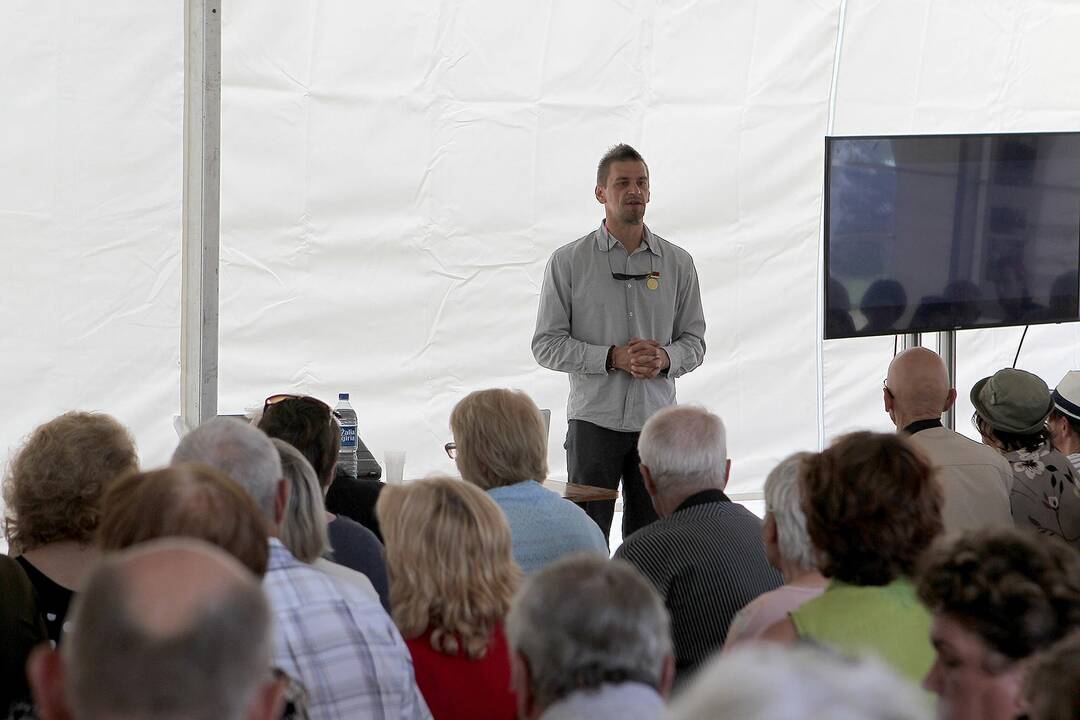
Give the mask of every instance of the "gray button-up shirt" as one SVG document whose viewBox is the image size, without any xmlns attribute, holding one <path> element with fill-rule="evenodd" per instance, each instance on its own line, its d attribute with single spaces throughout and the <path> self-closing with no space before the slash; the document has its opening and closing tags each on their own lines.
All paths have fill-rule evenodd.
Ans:
<svg viewBox="0 0 1080 720">
<path fill-rule="evenodd" d="M 645 229 L 642 244 L 632 255 L 600 225 L 599 229 L 555 251 L 547 264 L 532 345 L 534 356 L 542 366 L 571 375 L 567 418 L 587 421 L 612 430 L 637 432 L 655 411 L 675 403 L 675 378 L 700 366 L 705 353 L 705 324 L 696 269 L 688 252 Z M 605 372 L 608 349 L 613 345 L 626 345 L 632 337 L 656 340 L 670 356 L 669 371 L 649 380 L 636 379 L 624 371 Z M 645 279 L 615 280 L 611 273 L 631 275 L 658 273 L 658 287 L 653 291 Z"/>
</svg>

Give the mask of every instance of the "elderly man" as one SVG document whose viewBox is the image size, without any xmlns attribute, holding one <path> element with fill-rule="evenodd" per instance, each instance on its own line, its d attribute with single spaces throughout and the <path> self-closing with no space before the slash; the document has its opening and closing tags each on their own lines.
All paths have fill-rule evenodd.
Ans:
<svg viewBox="0 0 1080 720">
<path fill-rule="evenodd" d="M 632 534 L 614 554 L 635 566 L 657 588 L 671 616 L 677 677 L 680 684 L 725 641 L 729 626 L 737 612 L 757 597 L 782 585 L 782 576 L 770 566 L 762 541 L 762 522 L 748 510 L 730 501 L 724 492 L 730 467 L 726 452 L 726 431 L 720 418 L 700 407 L 670 407 L 655 414 L 644 426 L 639 443 L 642 476 L 660 520 Z"/>
<path fill-rule="evenodd" d="M 1067 456 L 1074 469 L 1080 474 L 1080 371 L 1069 371 L 1062 379 L 1052 393 L 1053 407 L 1046 422 L 1054 449 Z"/>
<path fill-rule="evenodd" d="M 1013 523 L 1009 499 L 1013 481 L 1013 474 L 1008 462 L 990 448 L 942 426 L 940 415 L 954 404 L 956 393 L 950 386 L 944 361 L 937 354 L 923 347 L 914 347 L 897 355 L 890 364 L 883 391 L 885 409 L 899 432 L 904 432 L 935 466 L 944 497 L 943 520 L 946 532 L 973 529 L 989 525 L 1009 525 Z"/>
<path fill-rule="evenodd" d="M 295 559 L 278 538 L 288 499 L 288 483 L 283 477 L 279 454 L 264 432 L 233 419 L 219 418 L 205 422 L 182 440 L 173 456 L 173 463 L 203 462 L 225 472 L 250 494 L 264 515 L 270 537 L 270 561 L 264 583 L 275 617 L 274 664 L 305 685 L 309 695 L 309 707 L 312 718 L 366 717 L 427 718 L 431 716 L 416 685 L 410 655 L 396 627 L 378 601 L 354 586 Z"/>
<path fill-rule="evenodd" d="M 506 624 L 512 667 L 511 684 L 517 697 L 520 720 L 656 720 L 664 715 L 664 701 L 672 684 L 672 661 L 668 617 L 656 592 L 629 566 L 584 552 L 560 559 L 528 578 L 514 599 Z"/>
<path fill-rule="evenodd" d="M 72 718 L 80 720 L 159 717 L 228 720 L 272 719 L 280 716 L 282 687 L 271 679 L 271 614 L 256 578 L 231 557 L 207 544 L 187 538 L 151 542 L 109 557 L 94 570 L 76 604 L 73 627 L 60 651 L 40 647 L 28 665 L 39 715 L 45 720 Z"/>
</svg>

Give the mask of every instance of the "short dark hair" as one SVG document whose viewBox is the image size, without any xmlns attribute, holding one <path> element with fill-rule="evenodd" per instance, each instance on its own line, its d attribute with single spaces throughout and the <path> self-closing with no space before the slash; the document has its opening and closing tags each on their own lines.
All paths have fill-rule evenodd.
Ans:
<svg viewBox="0 0 1080 720">
<path fill-rule="evenodd" d="M 1056 537 L 1007 527 L 969 531 L 958 538 L 939 542 L 927 555 L 918 578 L 918 594 L 930 611 L 946 614 L 980 637 L 991 649 L 1012 660 L 1019 660 L 1049 646 L 1071 628 L 1080 627 L 1080 554 Z"/>
<path fill-rule="evenodd" d="M 885 585 L 897 578 L 913 576 L 919 559 L 943 527 L 941 518 L 942 494 L 930 464 L 908 441 L 896 434 L 857 432 L 841 437 L 824 451 L 806 459 L 802 476 L 802 506 L 807 519 L 807 531 L 818 554 L 819 569 L 827 576 L 854 585 Z"/>
<path fill-rule="evenodd" d="M 332 482 L 341 440 L 339 426 L 334 420 L 330 407 L 318 399 L 306 396 L 283 399 L 267 407 L 258 423 L 258 428 L 271 438 L 281 439 L 299 450 L 311 464 L 323 489 L 327 488 Z"/>
<path fill-rule="evenodd" d="M 605 186 L 608 178 L 610 167 L 614 162 L 629 161 L 642 162 L 646 167 L 646 173 L 648 173 L 648 166 L 643 157 L 634 148 L 627 144 L 621 143 L 613 146 L 605 153 L 598 164 L 597 173 L 597 186 L 601 187 Z"/>
</svg>

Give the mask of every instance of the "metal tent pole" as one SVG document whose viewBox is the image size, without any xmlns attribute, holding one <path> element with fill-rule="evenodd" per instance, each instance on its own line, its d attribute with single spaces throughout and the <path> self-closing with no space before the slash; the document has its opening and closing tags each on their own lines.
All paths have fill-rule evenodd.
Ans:
<svg viewBox="0 0 1080 720">
<path fill-rule="evenodd" d="M 187 432 L 217 414 L 218 346 L 218 312 L 220 165 L 221 27 L 221 0 L 185 0 L 185 80 L 183 226 L 182 236 L 181 369 L 180 407 L 183 430 Z"/>
</svg>

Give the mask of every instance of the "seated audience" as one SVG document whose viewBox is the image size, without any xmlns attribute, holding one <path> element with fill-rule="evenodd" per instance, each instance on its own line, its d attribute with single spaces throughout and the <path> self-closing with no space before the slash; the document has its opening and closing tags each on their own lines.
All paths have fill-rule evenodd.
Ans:
<svg viewBox="0 0 1080 720">
<path fill-rule="evenodd" d="M 665 716 L 664 702 L 670 690 L 674 672 L 668 616 L 656 591 L 631 567 L 619 560 L 609 561 L 589 553 L 580 553 L 562 558 L 526 579 L 513 601 L 507 621 L 507 633 L 512 655 L 512 685 L 518 701 L 518 717 L 522 720 L 658 720 Z"/>
<path fill-rule="evenodd" d="M 726 434 L 721 418 L 699 407 L 677 406 L 658 411 L 644 425 L 638 443 L 643 481 L 660 519 L 632 534 L 614 554 L 639 570 L 656 587 L 670 615 L 678 683 L 683 683 L 712 653 L 722 648 L 733 616 L 755 598 L 783 585 L 783 577 L 769 565 L 762 540 L 761 520 L 741 505 L 731 502 L 724 492 L 730 465 L 726 453 Z"/>
<path fill-rule="evenodd" d="M 130 473 L 112 484 L 102 500 L 102 515 L 97 534 L 98 545 L 104 551 L 117 551 L 152 540 L 171 537 L 185 537 L 204 541 L 227 552 L 260 579 L 266 574 L 269 554 L 266 523 L 257 505 L 243 489 L 223 472 L 204 464 L 187 463 L 152 471 Z"/>
<path fill-rule="evenodd" d="M 310 396 L 275 396 L 268 400 L 257 426 L 271 437 L 283 440 L 299 450 L 312 466 L 319 480 L 324 498 L 333 481 L 336 461 L 340 444 L 340 429 L 329 406 Z M 328 537 L 334 561 L 367 576 L 378 591 L 385 608 L 387 593 L 385 560 L 380 538 L 357 521 L 346 516 L 330 514 L 328 518 Z M 372 504 L 377 499 L 377 495 L 372 497 Z M 374 504 L 370 515 L 374 517 Z"/>
<path fill-rule="evenodd" d="M 230 475 L 255 501 L 264 517 L 270 537 L 269 564 L 264 584 L 275 619 L 273 664 L 301 681 L 308 690 L 311 718 L 360 717 L 426 718 L 431 717 L 415 684 L 411 659 L 399 632 L 381 605 L 358 588 L 296 560 L 278 538 L 287 503 L 288 483 L 283 477 L 279 456 L 270 439 L 255 427 L 225 417 L 208 420 L 181 440 L 172 462 L 205 462 Z"/>
<path fill-rule="evenodd" d="M 824 451 L 807 459 L 801 488 L 808 533 L 816 551 L 820 571 L 831 580 L 824 593 L 790 613 L 790 617 L 769 628 L 763 637 L 783 642 L 813 641 L 847 654 L 875 654 L 915 684 L 921 681 L 933 662 L 933 650 L 929 641 L 930 613 L 918 602 L 912 580 L 918 561 L 941 530 L 941 491 L 928 464 L 911 443 L 900 435 L 859 432 L 843 436 Z"/>
<path fill-rule="evenodd" d="M 82 587 L 87 574 L 98 556 L 93 540 L 100 513 L 99 502 L 104 489 L 116 478 L 137 468 L 137 453 L 133 440 L 126 429 L 110 416 L 98 413 L 68 412 L 35 429 L 14 457 L 4 481 L 5 531 L 11 550 L 34 586 L 37 605 L 44 618 L 50 641 L 59 644 L 70 600 Z"/>
<path fill-rule="evenodd" d="M 786 647 L 769 644 L 742 645 L 710 662 L 690 686 L 671 706 L 670 720 L 930 720 L 931 715 L 923 698 L 914 687 L 877 660 L 870 658 L 856 659 L 846 658 L 822 648 L 809 645 Z"/>
<path fill-rule="evenodd" d="M 1073 467 L 1074 473 L 1080 474 L 1080 371 L 1069 371 L 1062 379 L 1052 393 L 1053 408 L 1048 418 L 1047 425 L 1053 447 L 1058 451 L 1067 456 Z"/>
<path fill-rule="evenodd" d="M 996 451 L 942 426 L 940 418 L 955 402 L 956 392 L 950 386 L 946 367 L 940 356 L 925 347 L 914 347 L 900 353 L 891 362 L 883 391 L 885 409 L 899 432 L 905 433 L 914 445 L 921 450 L 934 467 L 943 492 L 942 520 L 947 533 L 993 525 L 1011 525 L 1010 492 L 1014 483 L 1011 466 Z"/>
<path fill-rule="evenodd" d="M 516 561 L 526 573 L 534 572 L 563 555 L 579 551 L 592 551 L 608 556 L 607 544 L 598 526 L 582 509 L 540 485 L 547 477 L 547 437 L 542 416 L 532 400 L 524 392 L 499 389 L 490 389 L 470 393 L 455 406 L 449 419 L 457 452 L 453 456 L 463 479 L 487 491 L 507 516 L 513 539 L 513 550 Z"/>
<path fill-rule="evenodd" d="M 0 717 L 7 717 L 13 705 L 30 703 L 30 693 L 25 671 L 27 660 L 33 648 L 47 639 L 43 618 L 38 614 L 33 587 L 25 573 L 17 562 L 5 555 L 0 555 Z"/>
<path fill-rule="evenodd" d="M 1025 694 L 1029 720 L 1077 720 L 1080 716 L 1080 630 L 1074 630 L 1068 636 L 1037 656 L 1027 678 Z"/>
<path fill-rule="evenodd" d="M 764 593 L 738 612 L 730 626 L 724 646 L 727 651 L 737 643 L 757 637 L 773 624 L 787 617 L 788 613 L 824 592 L 827 581 L 817 570 L 813 547 L 806 530 L 806 520 L 800 505 L 800 471 L 804 461 L 811 453 L 796 453 L 785 459 L 768 474 L 764 486 L 765 507 L 766 511 L 762 532 L 766 555 L 771 565 L 782 572 L 785 584 L 778 589 Z"/>
<path fill-rule="evenodd" d="M 352 583 L 388 608 L 388 580 L 385 574 L 379 578 L 382 594 L 378 592 L 369 578 L 363 574 L 325 558 L 329 548 L 327 515 L 323 503 L 323 496 L 313 468 L 306 458 L 293 445 L 274 437 L 273 443 L 278 452 L 284 476 L 289 483 L 288 503 L 281 527 L 280 540 L 296 559 Z"/>
<path fill-rule="evenodd" d="M 1014 477 L 1011 495 L 1012 515 L 1015 525 L 1023 529 L 1035 529 L 1044 534 L 1059 536 L 1080 550 L 1080 479 L 1069 460 L 1051 445 L 1046 423 L 1053 405 L 1049 389 L 1041 379 L 1026 371 L 1006 368 L 973 385 L 970 395 L 975 409 L 973 420 L 985 444 L 999 451 L 1011 465 Z"/>
<path fill-rule="evenodd" d="M 433 478 L 404 485 L 388 486 L 381 495 L 376 510 L 386 542 L 394 618 L 412 654 L 417 682 L 435 720 L 515 719 L 516 703 L 510 688 L 510 664 L 503 623 L 522 574 L 512 555 L 510 530 L 501 509 L 482 490 L 462 481 L 449 478 Z"/>
<path fill-rule="evenodd" d="M 149 543 L 105 559 L 90 575 L 74 609 L 75 624 L 61 651 L 41 649 L 34 654 L 29 667 L 38 712 L 42 720 L 103 720 L 107 718 L 215 718 L 223 720 L 272 719 L 280 715 L 281 686 L 270 679 L 271 614 L 257 580 L 237 562 L 216 548 L 194 540 L 171 539 Z"/>
<path fill-rule="evenodd" d="M 949 542 L 939 543 L 927 557 L 918 580 L 919 596 L 933 614 L 931 637 L 938 656 L 923 685 L 940 697 L 940 716 L 946 720 L 1012 720 L 1028 716 L 1023 694 L 1024 677 L 1036 652 L 1046 649 L 1072 629 L 1080 629 L 1080 555 L 1060 540 L 1010 528 L 973 531 Z"/>
</svg>

